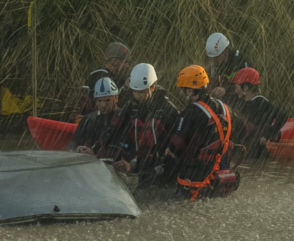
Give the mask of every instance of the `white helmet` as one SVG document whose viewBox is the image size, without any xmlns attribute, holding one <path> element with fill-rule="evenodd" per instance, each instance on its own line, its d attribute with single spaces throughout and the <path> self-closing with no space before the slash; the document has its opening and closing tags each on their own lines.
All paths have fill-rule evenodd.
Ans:
<svg viewBox="0 0 294 241">
<path fill-rule="evenodd" d="M 212 33 L 208 38 L 206 42 L 206 52 L 208 57 L 216 57 L 220 55 L 226 48 L 230 43 L 227 37 L 225 36 L 221 33 Z"/>
<path fill-rule="evenodd" d="M 94 98 L 105 97 L 118 95 L 118 89 L 115 83 L 108 77 L 103 77 L 96 82 L 94 90 Z"/>
<path fill-rule="evenodd" d="M 148 88 L 154 84 L 157 80 L 157 76 L 155 70 L 153 66 L 147 63 L 141 63 L 139 64 L 138 64 L 133 68 L 131 72 L 130 77 L 129 87 L 134 90 L 143 90 Z"/>
</svg>

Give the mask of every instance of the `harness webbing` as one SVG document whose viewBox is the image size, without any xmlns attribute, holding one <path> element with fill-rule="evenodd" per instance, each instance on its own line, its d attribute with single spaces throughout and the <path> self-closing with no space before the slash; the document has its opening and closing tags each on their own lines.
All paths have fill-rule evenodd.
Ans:
<svg viewBox="0 0 294 241">
<path fill-rule="evenodd" d="M 156 119 L 152 118 L 152 133 L 153 131 L 154 144 L 157 145 L 157 139 L 155 129 L 155 120 Z"/>
<path fill-rule="evenodd" d="M 135 121 L 134 132 L 135 130 L 135 138 L 136 150 L 137 152 L 139 148 L 138 139 L 138 118 L 136 118 Z M 153 138 L 154 140 L 154 144 L 157 145 L 157 138 L 155 128 L 155 118 L 152 118 L 151 126 L 152 130 Z"/>
<path fill-rule="evenodd" d="M 213 181 L 214 177 L 214 172 L 219 170 L 220 166 L 219 165 L 224 154 L 227 152 L 229 144 L 229 138 L 231 134 L 231 119 L 229 111 L 227 106 L 224 103 L 223 105 L 227 114 L 228 126 L 226 136 L 224 134 L 220 120 L 210 107 L 205 103 L 200 101 L 197 102 L 202 105 L 211 115 L 215 122 L 217 127 L 221 142 L 223 146 L 223 149 L 221 154 L 218 153 L 216 156 L 216 160 L 212 170 L 210 174 L 201 182 L 193 182 L 189 180 L 181 179 L 178 175 L 177 180 L 177 182 L 181 185 L 189 187 L 194 187 L 198 189 L 196 190 L 191 190 L 192 198 L 191 196 L 190 201 L 194 201 L 197 197 L 201 188 L 205 187 L 210 185 L 212 179 Z"/>
<path fill-rule="evenodd" d="M 137 128 L 138 118 L 136 118 L 135 121 L 135 137 L 136 151 L 138 151 L 138 139 Z"/>
<path fill-rule="evenodd" d="M 207 116 L 210 120 L 212 117 L 210 113 L 204 106 L 197 102 L 194 102 L 196 103 L 192 103 L 201 109 Z"/>
</svg>

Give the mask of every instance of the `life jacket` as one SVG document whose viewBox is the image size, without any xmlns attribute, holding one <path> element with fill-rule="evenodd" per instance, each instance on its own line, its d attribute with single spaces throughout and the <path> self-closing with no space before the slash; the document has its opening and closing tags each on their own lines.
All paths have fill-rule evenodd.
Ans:
<svg viewBox="0 0 294 241">
<path fill-rule="evenodd" d="M 139 117 L 138 114 L 138 109 L 132 109 L 131 121 L 132 127 L 129 135 L 130 139 L 130 140 L 134 142 L 136 147 L 137 152 L 140 146 L 147 147 L 151 147 L 158 144 L 158 138 L 166 131 L 162 123 L 162 121 L 163 109 L 158 109 L 154 111 L 151 115 L 148 114 L 144 123 Z"/>
<path fill-rule="evenodd" d="M 198 107 L 209 117 L 208 125 L 215 124 L 219 135 L 220 139 L 216 141 L 201 149 L 197 159 L 200 161 L 209 162 L 215 162 L 213 166 L 212 170 L 208 176 L 202 181 L 198 182 L 194 182 L 187 179 L 182 179 L 178 176 L 176 181 L 186 189 L 187 187 L 191 189 L 190 191 L 192 195 L 190 201 L 194 201 L 197 197 L 201 189 L 205 187 L 210 187 L 211 181 L 215 179 L 215 173 L 220 170 L 220 163 L 224 155 L 228 154 L 228 149 L 234 145 L 229 139 L 231 134 L 231 119 L 229 111 L 227 106 L 221 102 L 222 101 L 217 100 L 221 106 L 223 110 L 223 115 L 220 115 L 220 118 L 215 114 L 211 108 L 205 103 L 200 101 L 193 103 Z M 224 129 L 220 119 L 221 118 L 225 118 L 227 121 L 227 125 Z M 192 187 L 196 188 L 196 190 L 191 190 Z M 223 132 L 226 131 L 226 134 Z"/>
</svg>

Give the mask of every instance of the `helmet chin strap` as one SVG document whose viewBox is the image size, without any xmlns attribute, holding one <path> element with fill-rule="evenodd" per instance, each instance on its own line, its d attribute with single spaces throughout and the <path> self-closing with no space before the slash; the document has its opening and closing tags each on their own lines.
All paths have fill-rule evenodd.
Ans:
<svg viewBox="0 0 294 241">
<path fill-rule="evenodd" d="M 191 97 L 187 95 L 187 89 L 186 88 L 182 88 L 185 95 L 185 97 L 186 103 L 190 103 L 191 99 Z"/>
<path fill-rule="evenodd" d="M 152 93 L 151 88 L 148 88 L 150 99 L 152 95 Z"/>
</svg>

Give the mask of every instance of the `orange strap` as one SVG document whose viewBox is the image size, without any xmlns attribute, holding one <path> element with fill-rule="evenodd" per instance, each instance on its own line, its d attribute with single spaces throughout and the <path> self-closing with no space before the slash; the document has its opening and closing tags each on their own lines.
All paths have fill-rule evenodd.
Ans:
<svg viewBox="0 0 294 241">
<path fill-rule="evenodd" d="M 205 103 L 201 101 L 197 102 L 200 104 L 207 109 L 207 110 L 211 115 L 215 122 L 217 126 L 218 132 L 220 136 L 220 139 L 222 143 L 226 140 L 229 140 L 229 138 L 231 134 L 231 119 L 229 111 L 227 106 L 224 103 L 223 105 L 226 111 L 228 121 L 228 125 L 226 137 L 224 137 L 224 135 L 223 131 L 222 126 L 218 117 L 217 116 L 209 106 Z"/>
<path fill-rule="evenodd" d="M 219 165 L 221 161 L 222 156 L 227 152 L 229 144 L 229 138 L 231 134 L 231 119 L 230 114 L 228 108 L 225 104 L 223 104 L 227 114 L 228 126 L 226 136 L 224 136 L 224 133 L 219 119 L 215 113 L 213 111 L 206 103 L 199 101 L 198 103 L 202 105 L 211 115 L 215 122 L 216 123 L 221 142 L 223 145 L 223 149 L 221 154 L 217 154 L 215 163 L 211 172 L 202 182 L 191 182 L 190 180 L 186 180 L 182 179 L 179 177 L 177 177 L 177 182 L 181 185 L 190 187 L 195 187 L 198 189 L 196 190 L 191 190 L 192 196 L 189 201 L 194 201 L 197 197 L 201 188 L 205 187 L 210 185 L 210 181 L 214 179 L 214 172 L 220 169 Z"/>
</svg>

